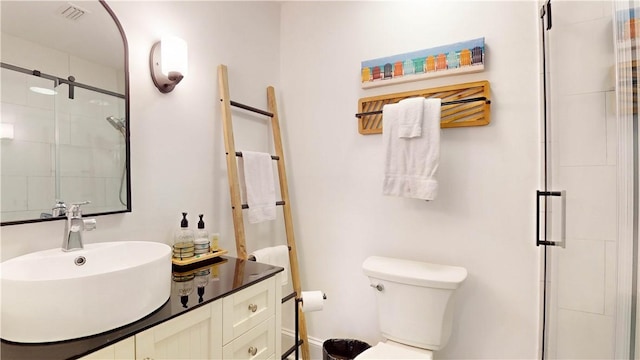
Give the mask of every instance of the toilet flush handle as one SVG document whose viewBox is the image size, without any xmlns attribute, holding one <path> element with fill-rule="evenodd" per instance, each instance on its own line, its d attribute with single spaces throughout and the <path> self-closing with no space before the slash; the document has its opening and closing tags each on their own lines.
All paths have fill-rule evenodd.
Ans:
<svg viewBox="0 0 640 360">
<path fill-rule="evenodd" d="M 384 290 L 384 286 L 381 284 L 371 284 L 369 285 L 379 291 L 383 291 Z"/>
</svg>

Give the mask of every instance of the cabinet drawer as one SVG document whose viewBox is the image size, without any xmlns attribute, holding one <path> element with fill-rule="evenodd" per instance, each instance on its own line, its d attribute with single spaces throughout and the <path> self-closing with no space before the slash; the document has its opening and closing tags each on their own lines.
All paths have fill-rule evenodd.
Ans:
<svg viewBox="0 0 640 360">
<path fill-rule="evenodd" d="M 223 359 L 266 359 L 273 358 L 275 347 L 275 332 L 274 315 L 223 347 Z"/>
<path fill-rule="evenodd" d="M 223 299 L 223 343 L 227 344 L 239 336 L 265 320 L 275 314 L 275 302 L 276 298 L 275 289 L 275 276 L 251 286 Z"/>
</svg>

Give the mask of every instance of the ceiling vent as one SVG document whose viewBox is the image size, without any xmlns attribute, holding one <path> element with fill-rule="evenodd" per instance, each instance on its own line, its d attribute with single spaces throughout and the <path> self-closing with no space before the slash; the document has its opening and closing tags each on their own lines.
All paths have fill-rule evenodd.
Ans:
<svg viewBox="0 0 640 360">
<path fill-rule="evenodd" d="M 67 3 L 67 4 L 59 8 L 58 9 L 57 14 L 62 17 L 69 20 L 77 21 L 82 17 L 89 12 L 89 11 L 71 3 Z"/>
</svg>

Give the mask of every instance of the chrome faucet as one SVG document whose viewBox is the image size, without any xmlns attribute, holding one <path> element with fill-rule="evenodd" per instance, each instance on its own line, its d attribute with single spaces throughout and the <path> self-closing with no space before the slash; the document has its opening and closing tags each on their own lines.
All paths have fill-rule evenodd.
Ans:
<svg viewBox="0 0 640 360">
<path fill-rule="evenodd" d="M 91 203 L 88 201 L 84 202 L 71 204 L 71 207 L 66 211 L 67 219 L 65 225 L 65 231 L 61 249 L 66 252 L 83 249 L 82 234 L 83 231 L 90 231 L 96 228 L 96 219 L 83 219 L 82 216 L 81 205 L 85 205 Z"/>
<path fill-rule="evenodd" d="M 56 204 L 53 206 L 52 211 L 51 213 L 41 213 L 40 216 L 41 219 L 45 219 L 58 217 L 65 216 L 66 214 L 66 204 L 61 200 L 57 200 Z"/>
<path fill-rule="evenodd" d="M 52 209 L 52 217 L 55 217 L 62 216 L 66 215 L 66 204 L 61 200 L 57 200 L 57 202 Z"/>
</svg>

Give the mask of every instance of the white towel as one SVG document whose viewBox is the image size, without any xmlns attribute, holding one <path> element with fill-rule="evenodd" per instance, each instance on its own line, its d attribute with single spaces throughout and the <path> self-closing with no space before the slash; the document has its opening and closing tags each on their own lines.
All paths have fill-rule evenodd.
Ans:
<svg viewBox="0 0 640 360">
<path fill-rule="evenodd" d="M 243 151 L 242 154 L 247 203 L 249 207 L 247 214 L 249 223 L 253 224 L 269 220 L 275 220 L 276 216 L 275 202 L 276 203 L 272 160 L 270 154 L 250 151 Z"/>
<path fill-rule="evenodd" d="M 270 247 L 257 250 L 251 253 L 250 256 L 252 256 L 259 262 L 276 266 L 283 267 L 284 269 L 282 280 L 282 286 L 288 284 L 289 253 L 288 246 L 284 245 L 280 245 L 278 246 Z"/>
<path fill-rule="evenodd" d="M 402 100 L 399 103 L 399 118 L 400 122 L 398 130 L 398 137 L 403 138 L 407 138 L 420 137 L 422 133 L 422 127 L 425 99 L 422 97 L 415 97 Z"/>
<path fill-rule="evenodd" d="M 385 105 L 383 109 L 383 130 L 384 170 L 383 194 L 428 200 L 433 200 L 437 197 L 438 187 L 436 176 L 439 163 L 440 139 L 440 125 L 441 99 L 425 99 L 423 106 L 422 136 L 411 138 L 399 138 L 398 134 L 401 121 L 400 117 L 399 104 L 393 104 Z"/>
</svg>

